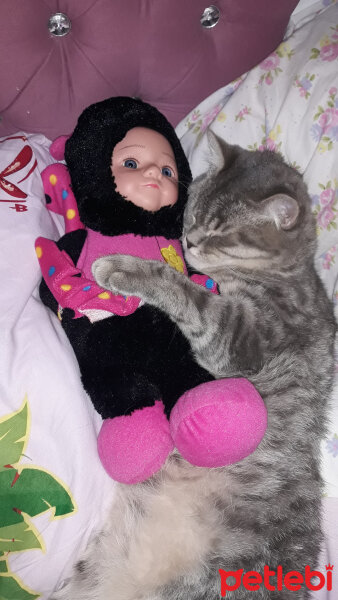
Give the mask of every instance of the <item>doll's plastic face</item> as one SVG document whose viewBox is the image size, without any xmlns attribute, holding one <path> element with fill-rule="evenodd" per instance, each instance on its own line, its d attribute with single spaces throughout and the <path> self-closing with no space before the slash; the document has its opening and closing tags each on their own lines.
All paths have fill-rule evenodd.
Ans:
<svg viewBox="0 0 338 600">
<path fill-rule="evenodd" d="M 154 213 L 164 206 L 170 206 L 176 203 L 178 198 L 178 190 L 177 167 L 173 151 L 167 139 L 159 133 L 147 128 L 137 127 L 128 131 L 125 137 L 115 146 L 112 156 L 112 171 L 115 181 L 117 191 L 125 198 L 134 204 Z"/>
</svg>

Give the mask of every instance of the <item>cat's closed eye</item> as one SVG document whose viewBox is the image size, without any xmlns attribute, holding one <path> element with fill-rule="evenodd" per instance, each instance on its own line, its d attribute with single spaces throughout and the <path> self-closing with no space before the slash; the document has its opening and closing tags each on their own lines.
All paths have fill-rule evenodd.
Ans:
<svg viewBox="0 0 338 600">
<path fill-rule="evenodd" d="M 214 237 L 218 235 L 217 231 L 209 230 L 205 231 L 201 228 L 196 227 L 195 229 L 193 226 L 185 233 L 184 240 L 187 248 L 189 249 L 200 245 L 204 242 L 208 240 L 209 238 Z"/>
<path fill-rule="evenodd" d="M 185 216 L 184 231 L 187 233 L 196 223 L 196 219 L 195 215 L 191 214 L 186 214 Z"/>
</svg>

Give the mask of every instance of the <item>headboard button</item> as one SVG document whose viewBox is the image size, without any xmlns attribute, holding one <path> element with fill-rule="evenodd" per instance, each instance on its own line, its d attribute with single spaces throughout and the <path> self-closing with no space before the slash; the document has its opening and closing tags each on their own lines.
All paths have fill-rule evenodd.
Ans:
<svg viewBox="0 0 338 600">
<path fill-rule="evenodd" d="M 211 28 L 215 26 L 218 22 L 220 18 L 220 11 L 216 6 L 212 5 L 205 9 L 202 15 L 200 20 L 202 27 L 207 28 Z"/>
<path fill-rule="evenodd" d="M 50 17 L 48 23 L 48 28 L 51 34 L 55 36 L 65 36 L 70 32 L 71 28 L 71 22 L 68 16 L 63 13 L 56 13 Z"/>
</svg>

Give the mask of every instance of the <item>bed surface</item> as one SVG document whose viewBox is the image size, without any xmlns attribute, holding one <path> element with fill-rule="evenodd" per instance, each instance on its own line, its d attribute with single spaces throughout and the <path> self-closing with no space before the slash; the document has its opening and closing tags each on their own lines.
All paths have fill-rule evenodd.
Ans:
<svg viewBox="0 0 338 600">
<path fill-rule="evenodd" d="M 0 97 L 0 261 L 2 284 L 0 299 L 1 344 L 0 349 L 0 482 L 6 480 L 10 492 L 0 499 L 0 598 L 12 585 L 15 600 L 41 597 L 47 600 L 54 589 L 61 587 L 94 530 L 102 524 L 115 483 L 106 475 L 97 456 L 96 437 L 102 422 L 82 388 L 73 352 L 57 318 L 39 301 L 38 286 L 41 276 L 33 245 L 38 235 L 57 240 L 64 232 L 63 219 L 46 210 L 40 172 L 55 160 L 49 154 L 50 141 L 59 133 L 70 133 L 81 109 L 93 101 L 119 93 L 139 96 L 165 112 L 175 124 L 195 177 L 208 166 L 207 130 L 211 130 L 228 141 L 250 148 L 269 148 L 279 152 L 304 175 L 316 214 L 318 239 L 316 267 L 338 312 L 338 3 L 332 0 L 304 1 L 291 18 L 284 42 L 282 38 L 295 2 L 278 3 L 279 10 L 267 11 L 268 2 L 255 2 L 255 13 L 249 12 L 250 2 L 221 1 L 219 23 L 208 30 L 199 24 L 206 5 L 199 1 L 161 3 L 162 11 L 156 10 L 154 2 L 128 2 L 119 1 L 97 0 L 32 1 L 2 0 L 0 7 L 1 80 Z M 322 472 L 326 483 L 323 501 L 324 545 L 319 567 L 324 573 L 326 563 L 338 564 L 338 362 L 328 436 L 322 446 Z M 72 34 L 52 37 L 46 24 L 50 15 L 62 11 L 70 17 Z M 333 600 L 338 592 L 337 574 L 334 570 L 334 591 L 330 594 L 324 589 L 312 595 L 316 600 Z M 125 40 L 132 41 L 133 54 L 125 51 Z M 23 510 L 15 511 L 20 500 Z M 171 37 L 163 37 L 167 27 Z"/>
</svg>

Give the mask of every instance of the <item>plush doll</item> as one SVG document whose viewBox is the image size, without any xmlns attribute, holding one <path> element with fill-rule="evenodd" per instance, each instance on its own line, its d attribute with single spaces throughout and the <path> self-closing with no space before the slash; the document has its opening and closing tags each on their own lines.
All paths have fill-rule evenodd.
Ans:
<svg viewBox="0 0 338 600">
<path fill-rule="evenodd" d="M 175 446 L 188 461 L 198 466 L 217 467 L 238 461 L 254 451 L 264 435 L 267 419 L 265 405 L 252 384 L 244 379 L 216 380 L 196 363 L 186 340 L 169 318 L 155 308 L 141 304 L 138 298 L 115 295 L 100 288 L 93 279 L 90 266 L 100 256 L 119 253 L 166 261 L 187 276 L 187 271 L 179 241 L 182 229 L 182 218 L 191 176 L 189 166 L 173 127 L 157 109 L 137 99 L 116 97 L 92 105 L 83 112 L 73 133 L 65 144 L 65 164 L 50 165 L 42 175 L 49 208 L 65 215 L 66 234 L 56 243 L 40 237 L 35 243 L 43 277 L 39 292 L 43 302 L 58 314 L 78 360 L 83 384 L 95 408 L 104 420 L 98 438 L 98 449 L 101 461 L 110 476 L 120 482 L 135 483 L 146 479 L 160 468 Z M 216 292 L 216 284 L 207 277 L 194 275 L 195 281 Z M 59 158 L 63 155 L 55 143 L 54 148 Z"/>
</svg>

